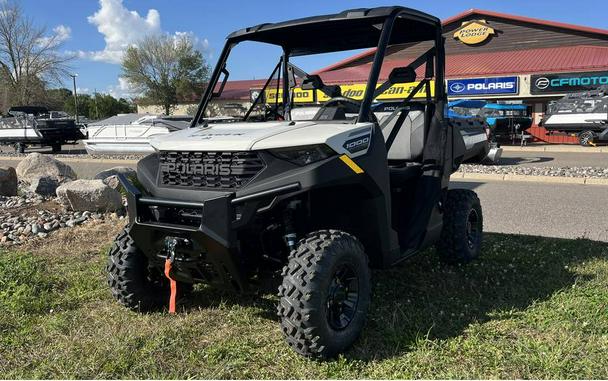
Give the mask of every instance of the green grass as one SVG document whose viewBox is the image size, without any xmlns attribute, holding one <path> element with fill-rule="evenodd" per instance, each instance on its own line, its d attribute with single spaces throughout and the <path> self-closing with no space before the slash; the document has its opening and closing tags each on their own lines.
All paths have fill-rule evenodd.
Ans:
<svg viewBox="0 0 608 381">
<path fill-rule="evenodd" d="M 338 359 L 326 362 L 311 361 L 298 357 L 283 342 L 275 314 L 276 298 L 271 294 L 255 298 L 240 296 L 203 287 L 196 292 L 193 300 L 177 317 L 159 313 L 143 315 L 127 311 L 112 300 L 105 283 L 105 253 L 53 255 L 0 250 L 0 378 L 608 378 L 608 244 L 584 240 L 566 240 L 523 236 L 488 234 L 484 242 L 483 259 L 466 266 L 452 267 L 441 264 L 433 252 L 416 257 L 398 269 L 374 272 L 374 298 L 369 320 L 363 335 L 354 348 Z"/>
</svg>

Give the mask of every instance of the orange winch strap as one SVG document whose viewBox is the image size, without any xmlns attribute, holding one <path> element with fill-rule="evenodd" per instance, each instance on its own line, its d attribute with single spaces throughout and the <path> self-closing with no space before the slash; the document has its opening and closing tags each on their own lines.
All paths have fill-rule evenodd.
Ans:
<svg viewBox="0 0 608 381">
<path fill-rule="evenodd" d="M 171 293 L 170 292 L 169 311 L 170 314 L 176 314 L 176 306 L 177 286 L 177 282 L 171 278 L 170 273 L 172 266 L 172 262 L 168 257 L 165 262 L 165 276 L 169 279 L 170 283 L 170 287 Z"/>
</svg>

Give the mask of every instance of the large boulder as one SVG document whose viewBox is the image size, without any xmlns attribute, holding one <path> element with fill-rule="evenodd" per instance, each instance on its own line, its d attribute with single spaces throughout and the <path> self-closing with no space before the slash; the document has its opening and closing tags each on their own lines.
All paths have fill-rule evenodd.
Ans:
<svg viewBox="0 0 608 381">
<path fill-rule="evenodd" d="M 54 177 L 50 176 L 43 176 L 34 179 L 31 183 L 30 187 L 30 191 L 40 195 L 47 196 L 52 196 L 56 195 L 56 189 L 58 188 L 59 184 L 58 180 Z"/>
<path fill-rule="evenodd" d="M 123 209 L 121 194 L 117 191 L 104 184 L 102 180 L 76 180 L 63 184 L 57 188 L 56 193 L 62 205 L 71 210 L 76 211 L 117 211 Z"/>
<path fill-rule="evenodd" d="M 16 170 L 12 167 L 0 167 L 0 196 L 17 196 L 17 187 L 18 183 Z"/>
<path fill-rule="evenodd" d="M 34 180 L 43 177 L 50 177 L 56 179 L 60 185 L 78 178 L 70 166 L 55 159 L 51 156 L 38 153 L 31 153 L 18 164 L 16 170 L 19 180 L 28 184 L 32 184 Z"/>
</svg>

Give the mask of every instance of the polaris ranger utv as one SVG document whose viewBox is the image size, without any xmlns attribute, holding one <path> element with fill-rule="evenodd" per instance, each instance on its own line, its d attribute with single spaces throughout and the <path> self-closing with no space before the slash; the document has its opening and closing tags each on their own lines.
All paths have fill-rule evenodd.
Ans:
<svg viewBox="0 0 608 381">
<path fill-rule="evenodd" d="M 129 223 L 109 252 L 108 279 L 113 294 L 120 303 L 135 310 L 149 310 L 167 305 L 174 312 L 176 294 L 199 282 L 227 284 L 241 291 L 253 289 L 264 271 L 282 268 L 282 284 L 279 288 L 278 316 L 287 343 L 303 356 L 323 358 L 334 356 L 354 344 L 364 325 L 371 295 L 370 269 L 392 266 L 434 243 L 442 257 L 449 262 L 467 262 L 479 256 L 482 233 L 482 210 L 475 192 L 448 188 L 450 175 L 460 166 L 465 149 L 461 135 L 445 120 L 444 49 L 440 19 L 402 6 L 369 9 L 354 9 L 335 14 L 251 27 L 230 34 L 190 128 L 151 141 L 157 152 L 139 161 L 137 171 L 138 185 L 121 176 L 128 200 Z M 282 99 L 269 108 L 259 95 L 241 118 L 219 119 L 209 117 L 212 103 L 222 92 L 229 73 L 225 63 L 236 45 L 251 40 L 281 47 L 277 65 L 259 94 L 272 90 Z M 294 57 L 372 47 L 369 75 L 362 102 L 342 96 L 340 87 L 325 84 L 320 76 L 306 73 L 291 62 Z M 372 101 L 395 84 L 412 83 L 411 93 L 380 123 L 371 109 Z M 295 90 L 313 91 L 328 100 L 320 104 L 311 120 L 292 120 L 291 112 Z M 416 52 L 408 66 L 381 71 L 388 47 L 404 43 Z"/>
</svg>

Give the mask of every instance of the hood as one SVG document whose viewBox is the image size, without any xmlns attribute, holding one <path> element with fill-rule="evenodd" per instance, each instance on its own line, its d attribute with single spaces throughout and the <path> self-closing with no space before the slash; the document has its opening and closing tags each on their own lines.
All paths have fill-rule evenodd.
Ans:
<svg viewBox="0 0 608 381">
<path fill-rule="evenodd" d="M 251 150 L 254 144 L 262 140 L 287 132 L 299 129 L 313 125 L 315 122 L 306 122 L 274 121 L 272 122 L 248 123 L 243 122 L 239 123 L 226 123 L 210 124 L 204 127 L 189 128 L 184 130 L 161 136 L 152 139 L 150 144 L 156 149 L 162 151 L 182 150 L 187 151 L 244 151 Z"/>
</svg>

